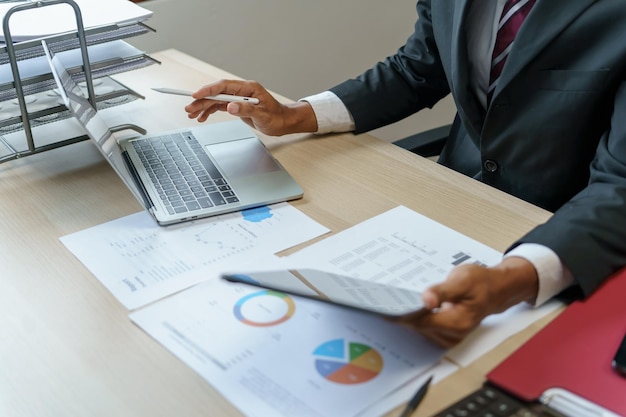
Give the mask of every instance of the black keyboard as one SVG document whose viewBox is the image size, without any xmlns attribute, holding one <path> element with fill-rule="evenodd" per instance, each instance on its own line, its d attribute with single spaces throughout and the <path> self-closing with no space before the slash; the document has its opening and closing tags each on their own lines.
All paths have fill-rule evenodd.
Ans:
<svg viewBox="0 0 626 417">
<path fill-rule="evenodd" d="M 436 413 L 433 417 L 564 417 L 561 414 L 547 408 L 538 403 L 533 403 L 529 404 L 521 401 L 509 395 L 498 389 L 485 384 L 482 388 L 476 391 L 440 412 Z"/>
<path fill-rule="evenodd" d="M 175 134 L 132 141 L 132 145 L 139 156 L 159 194 L 161 200 L 170 214 L 190 212 L 216 206 L 239 202 L 238 198 L 224 177 L 205 152 L 195 137 L 189 131 Z"/>
</svg>

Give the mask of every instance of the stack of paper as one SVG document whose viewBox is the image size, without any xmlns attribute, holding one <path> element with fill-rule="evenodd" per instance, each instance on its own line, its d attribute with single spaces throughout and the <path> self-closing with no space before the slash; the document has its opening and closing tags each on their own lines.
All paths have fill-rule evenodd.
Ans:
<svg viewBox="0 0 626 417">
<path fill-rule="evenodd" d="M 138 222 L 139 217 L 122 219 L 62 238 L 63 242 L 125 306 L 140 307 L 129 315 L 134 322 L 209 382 L 247 416 L 280 417 L 331 417 L 335 416 L 368 417 L 382 414 L 408 400 L 427 374 L 440 379 L 457 368 L 451 362 L 466 364 L 548 312 L 553 308 L 533 309 L 523 304 L 489 318 L 457 349 L 446 353 L 416 333 L 375 316 L 316 301 L 242 284 L 230 284 L 219 279 L 219 271 L 238 272 L 294 267 L 312 267 L 420 291 L 444 279 L 452 268 L 463 263 L 495 264 L 501 259 L 500 253 L 405 207 L 398 207 L 320 241 L 286 258 L 274 257 L 267 249 L 285 247 L 287 234 L 301 233 L 307 222 L 286 205 L 273 207 L 274 212 L 284 211 L 281 221 L 260 226 L 253 242 L 236 232 L 246 221 L 238 217 L 201 221 L 189 228 L 165 233 L 150 223 Z M 172 296 L 175 291 L 200 283 Z M 166 298 L 146 306 L 162 296 Z"/>
<path fill-rule="evenodd" d="M 0 2 L 0 16 L 8 22 L 20 79 L 15 79 L 6 43 L 0 47 L 0 128 L 5 134 L 24 130 L 22 111 L 17 105 L 17 90 L 15 81 L 19 82 L 27 107 L 29 122 L 31 128 L 54 121 L 63 120 L 69 116 L 54 90 L 55 85 L 41 45 L 41 38 L 45 38 L 48 44 L 70 70 L 72 77 L 79 83 L 85 80 L 82 56 L 77 35 L 77 13 L 68 3 L 52 4 L 37 2 L 37 7 L 18 10 L 11 10 L 20 5 L 30 7 L 36 3 L 22 1 Z M 143 34 L 153 29 L 142 23 L 151 17 L 153 13 L 127 0 L 74 0 L 80 11 L 88 47 L 89 62 L 93 79 L 102 78 L 115 74 L 141 68 L 157 62 L 144 52 L 126 43 L 122 39 Z M 125 87 L 121 89 L 94 85 L 95 100 L 100 108 L 110 107 L 131 101 L 141 96 Z M 16 144 L 12 144 L 14 150 L 28 147 L 26 141 L 21 137 Z M 0 42 L 6 41 L 5 33 L 0 31 Z"/>
<path fill-rule="evenodd" d="M 14 13 L 10 16 L 10 31 L 12 39 L 16 42 L 45 37 L 62 33 L 76 31 L 76 19 L 73 9 L 68 4 L 59 4 L 25 10 Z M 84 28 L 89 28 L 118 23 L 116 24 L 144 21 L 152 16 L 152 12 L 127 0 L 75 0 L 81 11 Z M 8 10 L 17 5 L 24 4 L 23 2 L 14 2 L 0 3 L 0 15 L 4 19 Z M 0 33 L 0 41 L 5 42 L 4 33 Z"/>
</svg>

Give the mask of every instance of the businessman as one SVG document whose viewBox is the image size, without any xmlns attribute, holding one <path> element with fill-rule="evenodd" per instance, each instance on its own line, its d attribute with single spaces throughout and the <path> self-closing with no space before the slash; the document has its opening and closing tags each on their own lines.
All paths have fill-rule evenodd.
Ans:
<svg viewBox="0 0 626 417">
<path fill-rule="evenodd" d="M 513 243 L 499 264 L 492 267 L 468 265 L 455 268 L 444 282 L 434 286 L 424 293 L 425 304 L 432 310 L 428 315 L 411 317 L 403 321 L 444 347 L 456 344 L 485 317 L 525 300 L 537 306 L 568 287 L 576 287 L 584 295 L 589 295 L 612 273 L 626 264 L 626 41 L 626 3 L 622 0 L 577 0 L 565 2 L 550 0 L 419 0 L 416 7 L 418 16 L 413 33 L 398 52 L 354 79 L 350 79 L 326 91 L 291 104 L 280 104 L 257 82 L 224 80 L 202 87 L 193 94 L 196 100 L 185 107 L 189 117 L 203 121 L 216 111 L 229 111 L 264 133 L 277 136 L 297 132 L 315 132 L 321 134 L 334 131 L 365 132 L 396 121 L 434 104 L 451 93 L 458 109 L 449 137 L 439 159 L 441 164 L 555 213 L 550 219 Z M 221 93 L 257 97 L 261 104 L 221 103 L 201 98 Z"/>
</svg>

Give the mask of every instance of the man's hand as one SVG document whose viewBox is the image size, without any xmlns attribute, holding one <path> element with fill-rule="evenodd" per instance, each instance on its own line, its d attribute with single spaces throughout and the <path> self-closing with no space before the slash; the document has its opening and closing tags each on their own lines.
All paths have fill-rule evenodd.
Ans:
<svg viewBox="0 0 626 417">
<path fill-rule="evenodd" d="M 420 312 L 400 318 L 396 321 L 416 330 L 442 347 L 451 347 L 458 343 L 488 315 L 501 312 L 522 301 L 533 301 L 538 292 L 538 279 L 536 271 L 531 263 L 524 259 L 510 256 L 497 265 L 489 268 L 476 265 L 463 265 L 453 269 L 445 281 L 426 290 L 422 296 L 428 313 Z"/>
<path fill-rule="evenodd" d="M 200 122 L 206 121 L 209 116 L 217 111 L 226 111 L 231 114 L 239 117 L 250 126 L 268 135 L 279 136 L 291 133 L 313 132 L 317 131 L 317 121 L 313 110 L 307 102 L 300 102 L 286 105 L 279 102 L 262 86 L 255 81 L 221 80 L 202 87 L 193 93 L 194 101 L 185 107 L 189 118 L 195 118 Z M 226 94 L 258 98 L 259 104 L 240 102 L 232 102 L 228 103 L 203 98 L 218 94 Z"/>
</svg>

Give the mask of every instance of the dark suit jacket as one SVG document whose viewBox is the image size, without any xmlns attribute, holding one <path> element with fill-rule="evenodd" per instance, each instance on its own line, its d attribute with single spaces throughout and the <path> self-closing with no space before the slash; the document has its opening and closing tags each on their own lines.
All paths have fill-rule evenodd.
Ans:
<svg viewBox="0 0 626 417">
<path fill-rule="evenodd" d="M 626 0 L 580 0 L 570 1 L 538 0 L 517 36 L 489 108 L 485 111 L 471 91 L 468 70 L 465 19 L 471 0 L 424 0 L 417 3 L 418 16 L 414 33 L 397 53 L 355 79 L 349 80 L 331 89 L 345 103 L 355 120 L 357 133 L 367 131 L 399 120 L 425 107 L 430 107 L 450 92 L 454 98 L 458 112 L 439 162 L 447 166 L 530 202 L 555 212 L 547 223 L 536 228 L 518 241 L 539 243 L 553 249 L 571 271 L 584 292 L 588 294 L 607 276 L 626 263 Z"/>
</svg>

